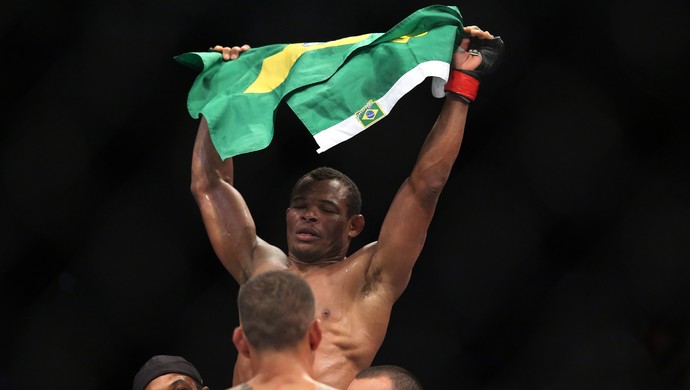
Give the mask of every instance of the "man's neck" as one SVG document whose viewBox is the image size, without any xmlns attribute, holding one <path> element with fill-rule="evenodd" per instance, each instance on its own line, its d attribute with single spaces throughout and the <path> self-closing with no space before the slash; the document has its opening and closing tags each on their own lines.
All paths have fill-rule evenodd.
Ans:
<svg viewBox="0 0 690 390">
<path fill-rule="evenodd" d="M 296 349 L 285 351 L 265 351 L 257 352 L 252 360 L 252 369 L 256 374 L 248 383 L 254 388 L 276 388 L 276 386 L 293 385 L 314 382 L 312 369 L 313 359 L 313 355 L 305 351 L 300 351 Z"/>
<path fill-rule="evenodd" d="M 346 257 L 329 258 L 312 262 L 308 262 L 302 261 L 290 254 L 288 257 L 288 266 L 297 268 L 298 270 L 302 271 L 316 267 L 319 268 L 327 266 L 338 263 L 344 260 Z"/>
</svg>

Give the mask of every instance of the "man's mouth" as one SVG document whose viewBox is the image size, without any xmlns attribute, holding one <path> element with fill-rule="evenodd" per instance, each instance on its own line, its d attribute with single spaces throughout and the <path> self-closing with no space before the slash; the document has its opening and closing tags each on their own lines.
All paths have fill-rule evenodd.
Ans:
<svg viewBox="0 0 690 390">
<path fill-rule="evenodd" d="M 297 238 L 302 241 L 311 241 L 319 238 L 318 232 L 316 230 L 307 228 L 302 228 L 297 230 L 296 235 Z"/>
</svg>

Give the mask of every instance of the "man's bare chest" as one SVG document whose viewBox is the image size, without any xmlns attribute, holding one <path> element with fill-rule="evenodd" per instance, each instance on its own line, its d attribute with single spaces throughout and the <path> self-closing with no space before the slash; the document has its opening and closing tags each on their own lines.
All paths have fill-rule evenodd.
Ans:
<svg viewBox="0 0 690 390">
<path fill-rule="evenodd" d="M 315 305 L 316 317 L 320 319 L 322 324 L 337 323 L 343 321 L 347 321 L 349 316 L 353 315 L 352 311 L 356 303 L 343 278 L 335 277 L 326 277 L 323 275 L 306 275 L 305 279 L 312 289 L 315 299 Z"/>
</svg>

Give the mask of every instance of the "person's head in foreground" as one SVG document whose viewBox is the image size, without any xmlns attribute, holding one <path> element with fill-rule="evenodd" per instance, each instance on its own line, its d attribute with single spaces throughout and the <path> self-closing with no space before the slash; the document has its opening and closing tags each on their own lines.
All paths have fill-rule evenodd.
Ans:
<svg viewBox="0 0 690 390">
<path fill-rule="evenodd" d="M 358 373 L 348 387 L 347 390 L 421 390 L 423 389 L 418 379 L 410 372 L 402 367 L 391 365 L 382 365 L 378 366 L 373 366 L 363 370 Z"/>
<path fill-rule="evenodd" d="M 182 357 L 178 356 L 164 355 L 156 355 L 151 358 L 143 365 L 135 376 L 133 384 L 133 390 L 208 390 L 208 387 L 203 386 L 203 381 L 196 367 Z"/>
<path fill-rule="evenodd" d="M 233 340 L 239 352 L 251 359 L 258 354 L 293 350 L 298 351 L 309 360 L 313 360 L 313 354 L 321 340 L 321 331 L 319 323 L 315 318 L 315 302 L 312 290 L 302 278 L 290 272 L 281 270 L 265 272 L 254 277 L 240 287 L 238 295 L 238 305 L 240 324 L 234 331 Z"/>
</svg>

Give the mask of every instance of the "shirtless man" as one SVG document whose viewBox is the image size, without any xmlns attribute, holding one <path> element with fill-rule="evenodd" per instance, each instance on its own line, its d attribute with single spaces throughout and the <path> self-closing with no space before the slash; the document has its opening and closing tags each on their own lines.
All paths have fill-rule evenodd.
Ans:
<svg viewBox="0 0 690 390">
<path fill-rule="evenodd" d="M 351 240 L 361 232 L 364 226 L 364 218 L 360 213 L 359 191 L 349 178 L 336 170 L 325 168 L 304 176 L 295 184 L 286 213 L 288 254 L 256 236 L 255 225 L 244 199 L 233 185 L 233 162 L 230 157 L 222 162 L 211 141 L 206 120 L 201 118 L 193 152 L 191 189 L 198 205 L 213 248 L 224 266 L 240 284 L 261 273 L 275 269 L 287 269 L 303 277 L 311 287 L 315 295 L 317 316 L 321 319 L 323 339 L 316 353 L 313 379 L 344 390 L 359 371 L 370 366 L 384 339 L 393 305 L 408 285 L 413 267 L 421 251 L 439 196 L 459 152 L 470 102 L 478 86 L 475 81 L 487 70 L 491 70 L 502 45 L 501 40 L 475 26 L 465 27 L 465 37 L 453 57 L 451 65 L 451 79 L 446 87 L 448 93 L 438 118 L 427 137 L 410 176 L 405 180 L 394 198 L 381 227 L 378 239 L 346 258 Z M 249 361 L 240 354 L 235 365 L 233 385 L 248 381 L 253 376 Z M 234 59 L 249 47 L 216 47 L 226 60 Z"/>
</svg>

